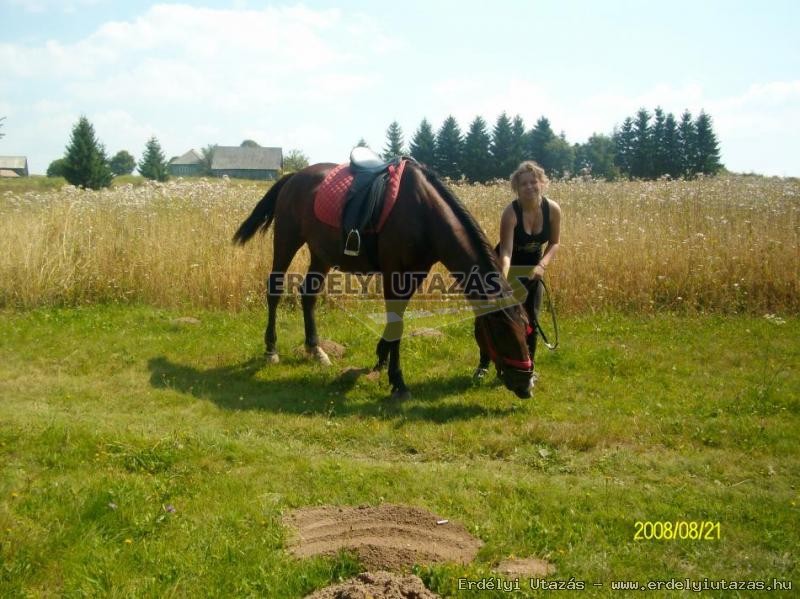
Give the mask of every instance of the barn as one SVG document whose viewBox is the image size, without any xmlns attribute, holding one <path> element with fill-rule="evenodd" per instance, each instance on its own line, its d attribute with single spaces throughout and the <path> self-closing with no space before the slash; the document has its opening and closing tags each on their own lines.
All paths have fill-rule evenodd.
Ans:
<svg viewBox="0 0 800 599">
<path fill-rule="evenodd" d="M 216 146 L 214 150 L 211 167 L 211 176 L 219 177 L 227 175 L 232 178 L 237 178 L 263 180 L 273 180 L 278 178 L 282 165 L 282 149 L 275 147 Z M 198 176 L 204 174 L 201 154 L 193 149 L 169 162 L 170 174 L 174 176 Z"/>
<path fill-rule="evenodd" d="M 0 177 L 25 177 L 29 176 L 27 157 L 21 156 L 0 156 Z"/>
</svg>

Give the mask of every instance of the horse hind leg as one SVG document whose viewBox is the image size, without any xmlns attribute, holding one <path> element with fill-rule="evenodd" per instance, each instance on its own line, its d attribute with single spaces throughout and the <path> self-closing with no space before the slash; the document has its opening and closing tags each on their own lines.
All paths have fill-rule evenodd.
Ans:
<svg viewBox="0 0 800 599">
<path fill-rule="evenodd" d="M 325 351 L 320 347 L 315 316 L 315 308 L 318 296 L 323 286 L 326 274 L 331 268 L 322 262 L 316 255 L 312 254 L 310 266 L 301 288 L 301 299 L 304 319 L 305 339 L 305 349 L 308 356 L 324 366 L 330 366 L 331 362 Z"/>
<path fill-rule="evenodd" d="M 277 334 L 276 329 L 277 309 L 284 291 L 286 272 L 294 256 L 301 246 L 303 242 L 296 231 L 280 225 L 284 219 L 276 220 L 273 248 L 273 265 L 267 281 L 267 294 L 268 316 L 264 337 L 266 352 L 266 359 L 268 363 L 275 364 L 279 362 L 279 355 L 277 349 Z"/>
</svg>

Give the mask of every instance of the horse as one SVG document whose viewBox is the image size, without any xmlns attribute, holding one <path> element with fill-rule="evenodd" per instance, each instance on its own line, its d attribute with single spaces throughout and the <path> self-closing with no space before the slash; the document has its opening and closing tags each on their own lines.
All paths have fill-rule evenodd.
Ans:
<svg viewBox="0 0 800 599">
<path fill-rule="evenodd" d="M 494 361 L 498 375 L 506 387 L 520 398 L 530 398 L 533 385 L 533 370 L 525 335 L 531 330 L 524 312 L 518 302 L 502 301 L 512 296 L 511 287 L 499 271 L 496 255 L 478 223 L 462 203 L 431 169 L 410 159 L 403 170 L 396 201 L 375 240 L 376 255 L 350 256 L 342 254 L 342 229 L 320 222 L 313 211 L 317 189 L 336 164 L 320 163 L 283 176 L 273 184 L 233 235 L 233 243 L 243 245 L 258 232 L 264 233 L 275 221 L 272 269 L 267 280 L 268 319 L 264 336 L 267 360 L 272 363 L 278 363 L 276 314 L 283 290 L 285 274 L 296 252 L 306 243 L 310 251 L 310 264 L 300 289 L 304 322 L 306 351 L 324 365 L 330 365 L 330 360 L 319 343 L 314 309 L 322 282 L 333 265 L 343 272 L 381 274 L 387 322 L 376 348 L 377 362 L 373 371 L 381 371 L 387 366 L 392 398 L 403 399 L 411 396 L 400 365 L 400 344 L 403 328 L 403 315 L 409 301 L 434 264 L 441 261 L 451 273 L 478 272 L 481 276 L 494 275 L 499 287 L 492 293 L 463 289 L 468 299 L 495 303 L 495 308 L 476 312 L 474 335 L 480 349 Z M 411 274 L 410 283 L 399 288 L 391 282 L 404 274 Z"/>
</svg>

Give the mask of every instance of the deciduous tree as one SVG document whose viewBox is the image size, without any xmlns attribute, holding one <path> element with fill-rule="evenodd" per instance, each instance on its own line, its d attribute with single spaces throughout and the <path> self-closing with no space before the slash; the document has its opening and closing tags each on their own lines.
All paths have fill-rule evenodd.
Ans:
<svg viewBox="0 0 800 599">
<path fill-rule="evenodd" d="M 109 165 L 114 175 L 118 176 L 131 174 L 136 166 L 136 162 L 133 156 L 128 152 L 124 150 L 121 150 L 111 158 Z"/>
<path fill-rule="evenodd" d="M 303 152 L 297 149 L 294 149 L 289 151 L 287 155 L 283 159 L 283 172 L 286 173 L 295 172 L 309 166 L 309 159 Z"/>
</svg>

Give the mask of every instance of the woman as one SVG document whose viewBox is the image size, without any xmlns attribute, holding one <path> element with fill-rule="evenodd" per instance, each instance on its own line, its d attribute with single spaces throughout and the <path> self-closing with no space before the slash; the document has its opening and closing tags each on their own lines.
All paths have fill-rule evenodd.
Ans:
<svg viewBox="0 0 800 599">
<path fill-rule="evenodd" d="M 520 281 L 526 290 L 524 306 L 531 324 L 537 318 L 542 300 L 542 290 L 540 282 L 558 250 L 560 237 L 561 210 L 558 204 L 543 195 L 549 181 L 543 169 L 534 161 L 524 161 L 510 177 L 511 187 L 517 196 L 502 212 L 500 227 L 500 241 L 496 249 L 502 273 L 512 284 L 512 288 L 517 288 L 516 280 Z M 490 357 L 482 352 L 474 378 L 479 381 L 487 374 Z M 537 335 L 534 327 L 527 340 L 531 359 L 535 363 Z"/>
</svg>

